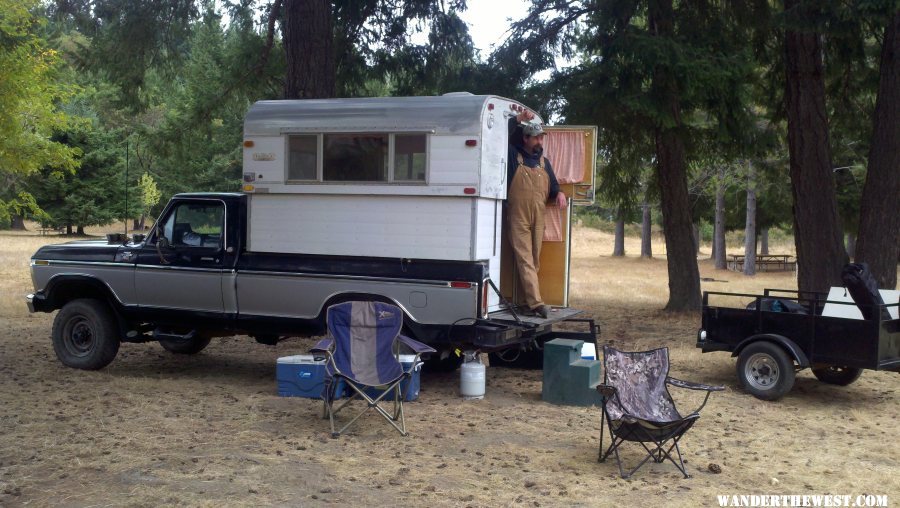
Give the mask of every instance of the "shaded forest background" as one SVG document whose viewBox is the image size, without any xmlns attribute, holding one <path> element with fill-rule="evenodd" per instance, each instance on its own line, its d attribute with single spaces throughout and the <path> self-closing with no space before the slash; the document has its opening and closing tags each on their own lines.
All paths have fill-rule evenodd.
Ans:
<svg viewBox="0 0 900 508">
<path fill-rule="evenodd" d="M 714 258 L 724 268 L 724 231 L 746 230 L 750 258 L 770 227 L 792 231 L 798 259 L 798 288 L 818 292 L 840 283 L 840 268 L 851 258 L 869 263 L 882 288 L 895 288 L 900 235 L 900 3 L 895 0 L 798 1 L 534 0 L 526 11 L 508 14 L 512 21 L 503 43 L 488 55 L 477 50 L 459 14 L 467 8 L 464 0 L 237 1 L 149 0 L 0 0 L 0 228 L 24 228 L 26 219 L 74 235 L 87 227 L 126 220 L 139 229 L 175 192 L 239 190 L 243 115 L 259 99 L 434 95 L 461 90 L 516 98 L 557 123 L 599 125 L 598 204 L 591 212 L 619 223 L 658 221 L 665 232 L 670 293 L 667 309 L 688 310 L 700 307 L 696 230 L 701 222 L 714 225 Z"/>
</svg>

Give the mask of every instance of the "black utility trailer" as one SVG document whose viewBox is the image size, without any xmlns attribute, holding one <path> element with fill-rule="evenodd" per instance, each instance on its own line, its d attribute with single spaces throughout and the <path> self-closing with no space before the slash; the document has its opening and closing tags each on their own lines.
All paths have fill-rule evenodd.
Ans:
<svg viewBox="0 0 900 508">
<path fill-rule="evenodd" d="M 851 302 L 828 300 L 828 294 L 788 290 L 766 289 L 763 295 L 716 292 L 703 292 L 702 328 L 698 331 L 697 347 L 704 352 L 727 351 L 737 358 L 737 374 L 739 382 L 748 392 L 763 400 L 777 400 L 792 388 L 797 371 L 809 368 L 821 382 L 846 386 L 858 379 L 863 369 L 900 372 L 900 319 L 883 319 L 881 309 L 872 313 L 876 318 L 867 320 L 822 315 L 826 305 L 856 305 Z M 878 305 L 884 309 L 897 308 L 897 303 Z M 718 303 L 732 304 L 728 306 L 710 304 L 711 297 Z M 736 301 L 744 303 L 740 308 L 732 306 Z"/>
</svg>

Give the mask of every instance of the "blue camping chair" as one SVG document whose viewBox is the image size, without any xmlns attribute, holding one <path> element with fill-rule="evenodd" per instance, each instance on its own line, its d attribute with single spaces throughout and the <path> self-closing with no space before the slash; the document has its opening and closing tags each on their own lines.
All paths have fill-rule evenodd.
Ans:
<svg viewBox="0 0 900 508">
<path fill-rule="evenodd" d="M 370 409 L 374 409 L 403 435 L 407 435 L 403 410 L 401 384 L 410 379 L 414 370 L 420 363 L 420 355 L 437 352 L 433 348 L 400 334 L 403 322 L 403 313 L 399 307 L 381 302 L 355 301 L 332 305 L 327 310 L 326 316 L 328 336 L 315 345 L 311 352 L 327 354 L 325 387 L 323 394 L 325 415 L 329 418 L 333 437 L 338 437 Z M 335 430 L 335 415 L 356 398 L 363 398 L 367 404 L 365 408 L 339 430 Z M 405 371 L 399 361 L 399 348 L 401 344 L 412 350 L 416 356 L 411 366 Z M 336 387 L 342 379 L 352 392 L 352 396 L 335 408 L 337 396 Z M 389 412 L 378 405 L 387 399 L 391 393 L 394 405 L 393 412 Z"/>
</svg>

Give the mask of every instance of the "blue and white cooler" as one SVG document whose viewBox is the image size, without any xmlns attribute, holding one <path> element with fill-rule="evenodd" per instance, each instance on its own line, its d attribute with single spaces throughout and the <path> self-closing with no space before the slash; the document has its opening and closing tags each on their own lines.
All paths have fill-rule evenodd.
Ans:
<svg viewBox="0 0 900 508">
<path fill-rule="evenodd" d="M 318 360 L 312 355 L 304 354 L 277 358 L 276 375 L 279 396 L 290 397 L 321 398 L 324 387 L 326 368 L 326 360 L 322 358 Z M 345 388 L 343 382 L 339 381 L 336 392 L 338 398 L 343 396 Z"/>
<path fill-rule="evenodd" d="M 422 365 L 421 359 L 417 365 L 413 365 L 416 355 L 412 354 L 399 354 L 399 360 L 404 371 L 413 368 L 412 374 L 410 379 L 401 383 L 401 392 L 404 401 L 413 401 L 417 399 L 420 391 L 420 377 Z M 372 389 L 366 390 L 369 397 L 378 397 L 382 392 L 382 390 Z M 389 399 L 393 397 L 393 393 L 384 398 Z"/>
</svg>

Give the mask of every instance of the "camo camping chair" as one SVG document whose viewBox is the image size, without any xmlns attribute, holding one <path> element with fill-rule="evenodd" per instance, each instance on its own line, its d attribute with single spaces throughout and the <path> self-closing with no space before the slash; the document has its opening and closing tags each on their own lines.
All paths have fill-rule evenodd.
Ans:
<svg viewBox="0 0 900 508">
<path fill-rule="evenodd" d="M 604 345 L 604 383 L 596 387 L 603 397 L 599 454 L 598 462 L 605 462 L 611 453 L 615 454 L 621 477 L 628 478 L 652 458 L 657 464 L 669 459 L 686 478 L 690 477 L 686 471 L 678 443 L 682 437 L 696 422 L 711 393 L 725 389 L 721 386 L 711 386 L 683 381 L 668 377 L 669 365 L 668 347 L 644 352 L 622 352 Z M 666 385 L 695 390 L 707 391 L 704 401 L 696 410 L 685 416 L 679 413 Z M 626 473 L 619 455 L 619 446 L 625 442 L 637 442 L 648 454 L 638 465 Z M 604 451 L 603 446 L 604 420 L 611 437 L 611 445 Z M 674 449 L 679 460 L 675 461 L 671 453 Z"/>
<path fill-rule="evenodd" d="M 326 314 L 328 337 L 317 343 L 311 351 L 315 354 L 320 353 L 327 355 L 325 387 L 322 396 L 324 400 L 324 413 L 330 420 L 332 437 L 338 437 L 371 408 L 387 420 L 402 435 L 406 435 L 401 384 L 410 378 L 414 369 L 420 364 L 420 355 L 435 352 L 431 347 L 399 334 L 403 323 L 403 312 L 396 306 L 380 302 L 354 301 L 329 306 Z M 341 428 L 336 430 L 335 415 L 357 398 L 363 398 L 367 406 Z M 399 345 L 406 346 L 415 353 L 415 361 L 405 371 L 399 361 Z M 335 406 L 341 394 L 336 394 L 337 380 L 343 380 L 352 392 L 351 397 Z M 393 411 L 389 412 L 378 404 L 393 399 Z"/>
</svg>

